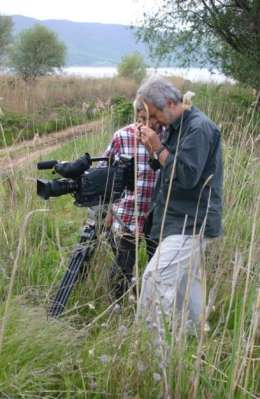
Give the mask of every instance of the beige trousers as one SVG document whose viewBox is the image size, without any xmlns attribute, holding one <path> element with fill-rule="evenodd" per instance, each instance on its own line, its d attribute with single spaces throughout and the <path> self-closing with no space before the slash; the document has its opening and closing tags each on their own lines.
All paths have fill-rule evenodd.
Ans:
<svg viewBox="0 0 260 399">
<path fill-rule="evenodd" d="M 165 320 L 172 322 L 179 320 L 185 311 L 186 315 L 186 321 L 193 323 L 196 327 L 199 323 L 201 314 L 204 303 L 204 299 L 201 278 L 201 266 L 203 259 L 203 255 L 206 245 L 206 240 L 198 236 L 176 235 L 172 235 L 167 237 L 163 240 L 148 264 L 144 272 L 142 282 L 141 292 L 138 305 L 138 318 L 145 320 L 149 327 L 155 327 L 159 328 L 160 323 L 159 320 Z"/>
</svg>

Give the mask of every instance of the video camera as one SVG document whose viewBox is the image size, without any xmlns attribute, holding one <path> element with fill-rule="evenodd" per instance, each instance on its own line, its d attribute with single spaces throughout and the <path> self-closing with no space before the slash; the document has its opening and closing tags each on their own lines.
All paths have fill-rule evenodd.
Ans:
<svg viewBox="0 0 260 399">
<path fill-rule="evenodd" d="M 134 159 L 126 155 L 122 155 L 117 159 L 113 159 L 106 157 L 91 158 L 87 152 L 82 157 L 75 161 L 69 162 L 61 162 L 54 160 L 39 162 L 36 167 L 40 170 L 53 169 L 53 173 L 57 173 L 63 177 L 51 180 L 37 179 L 37 194 L 42 198 L 46 200 L 52 197 L 56 197 L 70 193 L 75 197 L 75 205 L 85 207 L 107 204 L 120 197 L 125 189 L 134 190 Z M 54 298 L 48 310 L 48 315 L 52 317 L 58 317 L 63 313 L 70 294 L 75 284 L 80 280 L 81 276 L 87 277 L 89 271 L 90 261 L 97 245 L 97 226 L 93 221 L 88 220 L 81 233 L 79 242 L 74 249 L 71 255 L 67 269 L 64 275 Z M 103 162 L 100 166 L 95 168 L 91 168 L 92 162 Z"/>
<path fill-rule="evenodd" d="M 134 190 L 134 159 L 126 155 L 121 155 L 118 159 L 114 159 L 106 157 L 97 157 L 93 158 L 87 153 L 76 161 L 68 162 L 62 162 L 55 160 L 44 161 L 37 164 L 39 170 L 51 169 L 63 177 L 51 180 L 37 179 L 37 194 L 42 198 L 46 200 L 52 197 L 56 197 L 70 193 L 75 197 L 75 205 L 83 207 L 90 207 L 98 205 L 101 203 L 107 203 L 112 202 L 120 197 L 122 193 L 126 188 L 132 191 Z M 92 162 L 102 162 L 101 166 L 95 168 L 91 168 Z"/>
</svg>

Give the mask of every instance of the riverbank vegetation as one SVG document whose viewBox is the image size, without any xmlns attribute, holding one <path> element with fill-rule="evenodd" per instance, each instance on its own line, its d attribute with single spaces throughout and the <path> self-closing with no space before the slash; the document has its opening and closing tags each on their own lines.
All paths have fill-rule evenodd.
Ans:
<svg viewBox="0 0 260 399">
<path fill-rule="evenodd" d="M 133 82 L 122 79 L 86 79 L 74 77 L 46 77 L 40 78 L 33 82 L 25 82 L 21 79 L 11 76 L 0 76 L 0 90 L 1 100 L 0 105 L 2 112 L 0 116 L 0 120 L 5 132 L 5 143 L 9 145 L 28 139 L 33 138 L 35 134 L 42 135 L 52 132 L 58 131 L 76 125 L 82 124 L 101 116 L 101 114 L 109 111 L 115 98 L 119 96 L 123 96 L 127 98 L 133 98 L 136 87 Z M 5 144 L 2 137 L 0 139 L 0 147 Z"/>
<path fill-rule="evenodd" d="M 65 129 L 77 125 L 82 124 L 106 114 L 114 113 L 117 126 L 127 122 L 127 119 L 132 117 L 131 112 L 131 103 L 134 99 L 137 87 L 137 83 L 133 80 L 121 78 L 108 78 L 100 79 L 56 76 L 40 78 L 33 82 L 26 82 L 14 76 L 1 76 L 0 77 L 0 105 L 1 109 L 0 120 L 6 136 L 0 136 L 0 146 L 11 145 L 24 140 Z M 256 95 L 252 90 L 235 85 L 225 85 L 194 83 L 178 77 L 171 77 L 175 84 L 182 92 L 192 89 L 196 94 L 196 102 L 200 107 L 206 99 L 210 98 L 214 99 L 214 104 L 218 103 L 218 107 L 222 107 L 224 111 L 228 104 L 230 111 L 227 118 L 230 122 L 230 117 L 234 119 L 240 114 L 253 112 Z"/>
<path fill-rule="evenodd" d="M 168 364 L 151 346 L 145 330 L 135 324 L 135 303 L 132 293 L 126 297 L 121 308 L 111 302 L 109 291 L 109 274 L 112 256 L 109 244 L 100 231 L 98 251 L 92 259 L 90 276 L 76 287 L 67 308 L 67 313 L 59 320 L 47 319 L 46 312 L 50 298 L 57 287 L 66 267 L 70 253 L 79 236 L 78 232 L 86 217 L 86 209 L 74 207 L 72 198 L 68 195 L 43 202 L 35 194 L 35 179 L 39 175 L 34 164 L 2 174 L 0 188 L 0 267 L 1 317 L 0 340 L 0 398 L 103 398 L 146 399 L 171 398 L 186 399 L 258 398 L 260 393 L 259 378 L 259 317 L 260 301 L 259 280 L 260 260 L 259 201 L 259 115 L 254 109 L 252 92 L 241 87 L 228 85 L 218 86 L 203 85 L 179 80 L 181 90 L 195 91 L 194 103 L 222 127 L 225 170 L 224 199 L 224 235 L 208 247 L 205 265 L 207 280 L 208 321 L 211 327 L 209 332 L 201 331 L 197 337 L 170 335 L 166 338 L 172 355 Z M 30 116 L 42 109 L 49 117 L 56 105 L 81 109 L 83 102 L 100 99 L 104 101 L 116 94 L 132 100 L 136 89 L 132 82 L 111 79 L 99 80 L 48 78 L 39 81 L 37 86 L 28 89 L 19 81 L 15 82 L 16 97 L 5 86 L 3 113 L 20 113 Z M 111 138 L 114 128 L 112 114 L 108 110 L 102 130 L 96 133 L 71 141 L 47 157 L 51 159 L 73 159 L 87 151 L 94 155 L 101 154 Z M 140 279 L 146 260 L 142 247 L 139 258 Z"/>
</svg>

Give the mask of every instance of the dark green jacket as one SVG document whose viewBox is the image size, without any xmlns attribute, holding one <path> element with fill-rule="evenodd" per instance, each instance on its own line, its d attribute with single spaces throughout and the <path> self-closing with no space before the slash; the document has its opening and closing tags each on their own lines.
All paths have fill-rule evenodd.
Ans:
<svg viewBox="0 0 260 399">
<path fill-rule="evenodd" d="M 221 219 L 222 213 L 222 185 L 223 179 L 220 132 L 217 126 L 204 114 L 193 106 L 191 110 L 185 111 L 182 116 L 171 125 L 166 132 L 164 143 L 170 153 L 164 165 L 161 169 L 155 190 L 152 203 L 153 218 L 151 234 L 152 239 L 159 239 L 162 221 L 170 179 L 174 162 L 176 157 L 176 166 L 163 232 L 163 238 L 171 235 L 184 233 L 188 235 L 197 234 L 203 230 L 205 237 L 216 237 L 222 233 Z M 179 149 L 177 153 L 176 150 L 179 135 L 180 133 Z M 210 181 L 205 183 L 211 175 Z"/>
</svg>

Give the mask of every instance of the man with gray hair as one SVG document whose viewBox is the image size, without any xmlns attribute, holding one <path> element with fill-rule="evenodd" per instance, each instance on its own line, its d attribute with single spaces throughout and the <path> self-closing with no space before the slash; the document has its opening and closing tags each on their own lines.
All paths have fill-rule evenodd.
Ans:
<svg viewBox="0 0 260 399">
<path fill-rule="evenodd" d="M 137 91 L 136 102 L 138 108 L 142 103 L 149 114 L 150 120 L 154 120 L 167 127 L 162 143 L 158 136 L 148 125 L 139 125 L 139 138 L 151 155 L 150 165 L 155 169 L 160 167 L 160 174 L 153 197 L 151 211 L 152 219 L 151 238 L 160 242 L 154 255 L 148 264 L 144 272 L 138 310 L 139 316 L 145 319 L 149 327 L 158 329 L 162 328 L 162 323 L 158 320 L 166 320 L 173 323 L 170 328 L 176 327 L 178 319 L 181 326 L 190 325 L 198 327 L 202 318 L 205 298 L 202 287 L 201 272 L 202 261 L 207 239 L 219 236 L 222 230 L 221 222 L 222 206 L 222 172 L 221 139 L 219 129 L 204 113 L 187 103 L 178 89 L 169 81 L 160 77 L 152 77 L 143 83 Z"/>
</svg>

